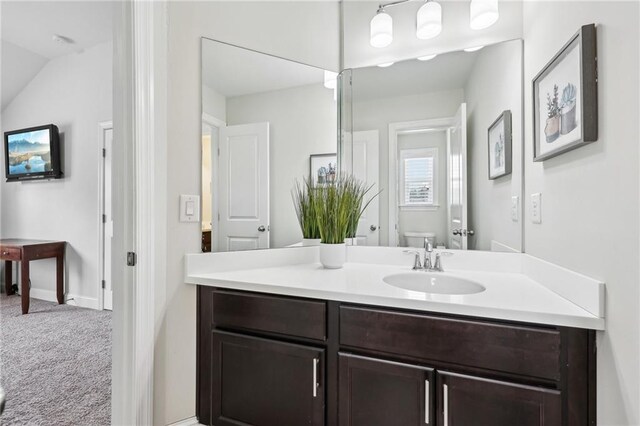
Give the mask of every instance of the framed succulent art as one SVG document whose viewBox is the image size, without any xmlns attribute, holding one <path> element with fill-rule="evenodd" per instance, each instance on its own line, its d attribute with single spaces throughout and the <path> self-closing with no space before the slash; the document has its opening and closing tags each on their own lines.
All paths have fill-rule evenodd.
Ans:
<svg viewBox="0 0 640 426">
<path fill-rule="evenodd" d="M 594 24 L 583 26 L 551 60 L 533 80 L 534 142 L 534 161 L 542 161 L 597 140 L 598 134 L 597 83 L 596 29 Z"/>
</svg>

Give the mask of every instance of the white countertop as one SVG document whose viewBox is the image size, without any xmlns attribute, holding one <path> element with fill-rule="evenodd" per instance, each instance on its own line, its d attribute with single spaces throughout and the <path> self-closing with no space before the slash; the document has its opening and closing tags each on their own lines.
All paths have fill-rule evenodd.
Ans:
<svg viewBox="0 0 640 426">
<path fill-rule="evenodd" d="M 224 253 L 187 256 L 185 281 L 189 283 L 224 288 L 399 308 L 533 323 L 603 330 L 604 318 L 580 306 L 581 301 L 571 300 L 537 281 L 519 270 L 527 270 L 519 257 L 525 255 L 484 253 L 486 259 L 498 260 L 499 267 L 482 270 L 456 267 L 456 263 L 460 265 L 473 266 L 479 262 L 470 254 L 461 254 L 459 262 L 452 262 L 443 274 L 472 280 L 481 284 L 486 288 L 483 292 L 467 295 L 430 294 L 398 288 L 385 283 L 382 279 L 388 275 L 400 273 L 424 274 L 410 271 L 408 258 L 388 256 L 396 249 L 378 249 L 388 251 L 380 254 L 390 259 L 391 264 L 381 264 L 377 258 L 370 262 L 363 262 L 362 250 L 352 253 L 348 260 L 361 260 L 348 262 L 343 269 L 333 270 L 324 269 L 316 260 L 314 248 L 259 251 L 258 252 Z M 596 282 L 592 283 L 582 282 L 579 288 L 588 290 L 587 284 L 600 284 L 592 294 L 604 295 L 604 284 Z M 604 301 L 589 301 L 584 306 L 602 306 Z M 559 275 L 558 279 L 568 282 L 567 277 Z M 401 258 L 403 265 L 394 264 Z M 467 263 L 462 257 L 472 259 Z M 364 252 L 369 259 L 371 252 Z M 215 265 L 207 266 L 212 261 Z M 546 277 L 551 276 L 546 270 Z"/>
</svg>

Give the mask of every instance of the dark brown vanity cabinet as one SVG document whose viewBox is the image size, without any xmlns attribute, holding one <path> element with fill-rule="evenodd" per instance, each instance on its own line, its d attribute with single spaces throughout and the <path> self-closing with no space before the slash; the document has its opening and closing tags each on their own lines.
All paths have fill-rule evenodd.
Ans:
<svg viewBox="0 0 640 426">
<path fill-rule="evenodd" d="M 436 424 L 433 400 L 434 370 L 430 368 L 349 354 L 339 353 L 339 424 L 347 426 L 354 425 L 382 426 L 389 425 L 424 426 Z"/>
<path fill-rule="evenodd" d="M 324 369 L 324 350 L 295 344 L 232 333 L 214 331 L 212 340 L 213 388 L 213 425 L 234 426 L 239 424 L 256 425 L 275 425 L 288 426 L 311 425 L 319 426 L 324 425 L 324 388 L 320 379 Z"/>
<path fill-rule="evenodd" d="M 198 310 L 197 413 L 200 423 L 209 425 L 260 426 L 313 425 L 344 426 L 557 426 L 595 426 L 595 333 L 591 330 L 520 323 L 418 312 L 337 302 L 224 290 L 201 286 L 198 290 Z"/>
</svg>

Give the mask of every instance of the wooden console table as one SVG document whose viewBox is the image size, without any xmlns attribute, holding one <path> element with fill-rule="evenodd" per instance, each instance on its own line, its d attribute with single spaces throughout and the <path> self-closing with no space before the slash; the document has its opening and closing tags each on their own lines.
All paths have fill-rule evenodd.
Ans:
<svg viewBox="0 0 640 426">
<path fill-rule="evenodd" d="M 22 313 L 27 314 L 29 309 L 30 285 L 29 262 L 33 260 L 37 260 L 49 258 L 56 258 L 56 288 L 57 300 L 59 304 L 64 304 L 64 285 L 63 281 L 64 269 L 64 254 L 66 242 L 62 241 L 46 241 L 22 239 L 0 239 L 0 259 L 5 261 L 5 286 L 7 295 L 15 294 L 12 287 L 12 261 L 21 262 L 21 291 Z"/>
</svg>

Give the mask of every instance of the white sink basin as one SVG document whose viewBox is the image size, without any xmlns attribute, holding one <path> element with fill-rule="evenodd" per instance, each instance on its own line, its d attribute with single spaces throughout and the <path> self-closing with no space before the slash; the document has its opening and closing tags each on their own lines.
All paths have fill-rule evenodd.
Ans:
<svg viewBox="0 0 640 426">
<path fill-rule="evenodd" d="M 392 286 L 408 290 L 433 294 L 462 295 L 479 293 L 485 290 L 484 286 L 473 281 L 461 278 L 444 275 L 440 273 L 410 272 L 390 275 L 383 278 L 384 282 Z"/>
</svg>

